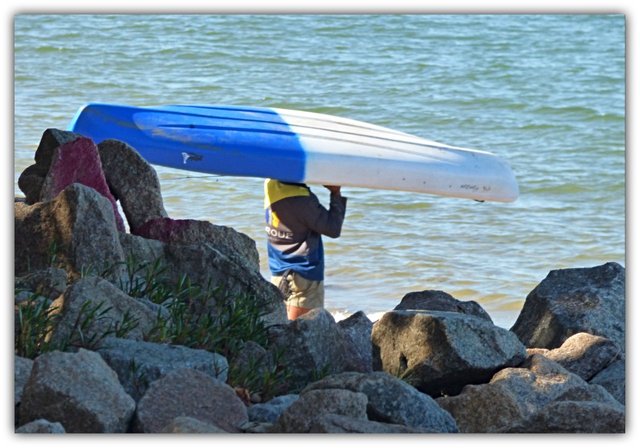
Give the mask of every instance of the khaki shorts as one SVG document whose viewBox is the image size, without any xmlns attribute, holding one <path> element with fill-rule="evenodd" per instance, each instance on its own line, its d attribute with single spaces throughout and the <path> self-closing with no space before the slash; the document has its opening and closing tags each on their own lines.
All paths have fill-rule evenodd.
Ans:
<svg viewBox="0 0 640 448">
<path fill-rule="evenodd" d="M 322 281 L 315 281 L 306 279 L 297 273 L 292 272 L 287 275 L 285 280 L 282 276 L 273 276 L 270 281 L 279 288 L 281 281 L 288 281 L 289 291 L 289 295 L 285 299 L 286 305 L 309 309 L 324 307 L 324 286 Z"/>
</svg>

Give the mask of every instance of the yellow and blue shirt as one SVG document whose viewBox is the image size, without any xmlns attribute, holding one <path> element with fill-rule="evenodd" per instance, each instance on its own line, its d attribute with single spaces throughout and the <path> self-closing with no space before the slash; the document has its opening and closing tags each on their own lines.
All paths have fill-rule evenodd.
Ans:
<svg viewBox="0 0 640 448">
<path fill-rule="evenodd" d="M 272 179 L 266 179 L 264 188 L 265 196 L 265 212 L 269 266 L 271 273 L 275 276 L 281 275 L 290 269 L 308 280 L 320 281 L 324 280 L 324 252 L 321 235 L 336 238 L 340 236 L 346 209 L 346 198 L 339 195 L 331 194 L 329 210 L 322 206 L 314 193 L 304 184 L 287 183 Z"/>
</svg>

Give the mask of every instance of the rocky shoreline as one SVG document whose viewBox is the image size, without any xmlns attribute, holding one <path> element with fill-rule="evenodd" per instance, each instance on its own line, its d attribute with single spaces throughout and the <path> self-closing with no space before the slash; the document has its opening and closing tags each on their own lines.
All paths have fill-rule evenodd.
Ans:
<svg viewBox="0 0 640 448">
<path fill-rule="evenodd" d="M 442 291 L 422 291 L 406 294 L 397 306 L 374 323 L 361 311 L 338 323 L 327 311 L 318 309 L 289 323 L 279 291 L 261 276 L 255 241 L 233 229 L 203 221 L 171 219 L 165 211 L 156 171 L 130 146 L 112 139 L 98 144 L 71 132 L 49 129 L 44 132 L 33 164 L 20 175 L 19 186 L 26 198 L 15 201 L 15 428 L 18 433 L 485 433 L 625 433 L 625 269 L 618 264 L 552 271 L 528 296 L 519 317 L 510 331 L 496 326 L 478 303 L 460 301 Z"/>
</svg>

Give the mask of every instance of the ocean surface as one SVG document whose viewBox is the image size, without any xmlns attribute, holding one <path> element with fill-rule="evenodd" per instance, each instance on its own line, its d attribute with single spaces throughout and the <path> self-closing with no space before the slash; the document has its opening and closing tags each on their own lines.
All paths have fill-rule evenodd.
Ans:
<svg viewBox="0 0 640 448">
<path fill-rule="evenodd" d="M 17 15 L 14 19 L 14 181 L 16 195 L 23 196 L 16 183 L 21 172 L 31 164 L 43 130 L 50 127 L 65 129 L 79 107 L 90 101 L 147 106 L 167 104 L 231 104 L 301 109 L 362 120 L 449 144 L 490 151 L 508 160 L 520 184 L 521 196 L 514 204 L 485 203 L 420 194 L 344 188 L 349 203 L 342 236 L 336 240 L 326 239 L 326 306 L 338 319 L 361 309 L 373 317 L 393 308 L 407 292 L 431 289 L 444 290 L 458 299 L 480 302 L 498 325 L 510 328 L 530 291 L 553 269 L 596 266 L 612 260 L 625 265 L 625 19 L 623 15 L 59 15 Z M 158 167 L 166 209 L 172 218 L 202 219 L 236 228 L 254 238 L 260 251 L 263 275 L 268 278 L 261 179 L 210 176 Z M 328 192 L 319 186 L 313 189 L 325 204 Z"/>
</svg>

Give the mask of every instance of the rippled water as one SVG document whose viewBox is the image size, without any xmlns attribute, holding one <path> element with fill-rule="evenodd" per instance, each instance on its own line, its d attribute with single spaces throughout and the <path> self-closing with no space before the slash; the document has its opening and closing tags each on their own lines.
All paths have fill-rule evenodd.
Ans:
<svg viewBox="0 0 640 448">
<path fill-rule="evenodd" d="M 625 262 L 625 21 L 623 15 L 257 15 L 118 15 L 18 15 L 15 19 L 15 193 L 19 174 L 30 164 L 43 130 L 50 127 L 66 128 L 78 107 L 90 100 L 146 106 L 176 103 L 250 105 L 308 110 L 367 121 L 445 143 L 495 152 L 510 162 L 520 184 L 521 198 L 513 204 L 483 203 L 418 194 L 346 188 L 344 192 L 350 199 L 342 238 L 327 241 L 327 306 L 335 315 L 362 310 L 371 314 L 393 308 L 406 292 L 427 289 L 445 290 L 458 299 L 479 301 L 499 325 L 511 326 L 529 291 L 553 269 Z M 256 240 L 267 277 L 261 179 L 213 177 L 158 167 L 167 210 L 172 217 L 202 219 L 239 229 Z M 328 194 L 319 186 L 315 190 L 325 202 Z"/>
</svg>

